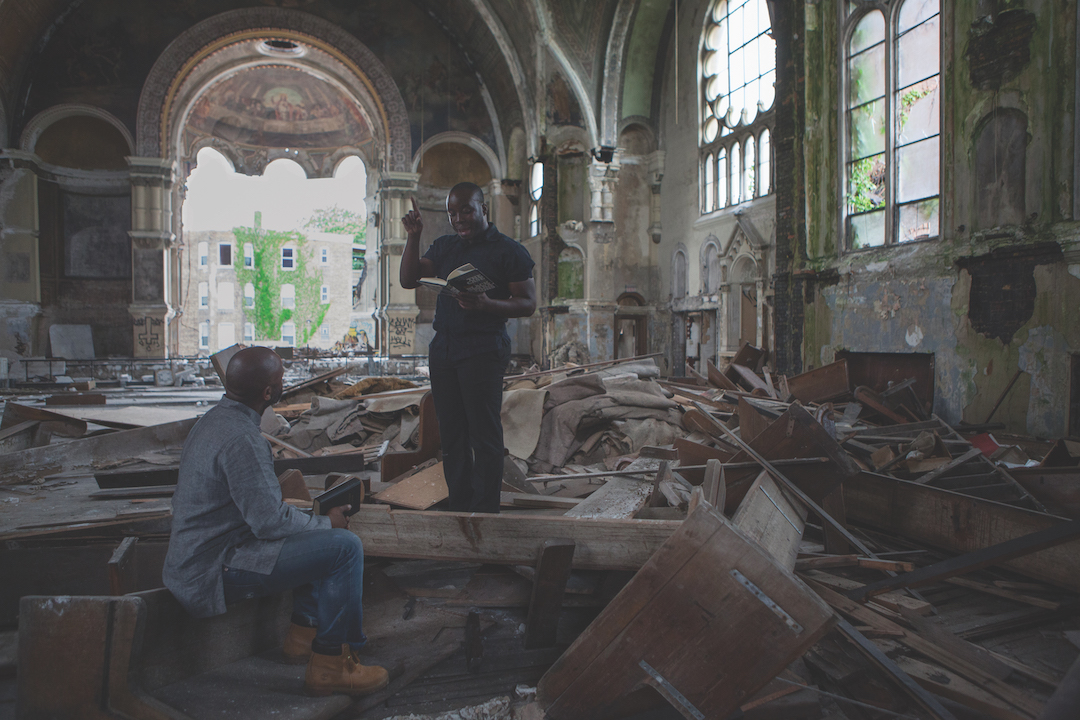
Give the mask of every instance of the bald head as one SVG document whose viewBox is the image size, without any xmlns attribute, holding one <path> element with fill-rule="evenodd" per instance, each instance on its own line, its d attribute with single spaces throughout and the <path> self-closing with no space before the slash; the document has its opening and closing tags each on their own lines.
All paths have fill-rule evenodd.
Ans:
<svg viewBox="0 0 1080 720">
<path fill-rule="evenodd" d="M 470 242 L 482 238 L 488 229 L 488 209 L 484 201 L 483 192 L 479 186 L 470 182 L 462 182 L 454 186 L 448 195 L 446 203 L 449 222 L 461 238 Z"/>
<path fill-rule="evenodd" d="M 280 399 L 282 388 L 283 365 L 280 358 L 272 349 L 264 347 L 249 347 L 238 352 L 230 359 L 226 371 L 226 395 L 232 399 L 247 405 L 261 413 L 265 408 Z"/>
<path fill-rule="evenodd" d="M 482 188 L 476 184 L 471 182 L 462 182 L 455 185 L 450 191 L 449 195 L 455 195 L 465 202 L 469 202 L 475 199 L 477 203 L 483 204 L 484 200 L 484 196 Z"/>
</svg>

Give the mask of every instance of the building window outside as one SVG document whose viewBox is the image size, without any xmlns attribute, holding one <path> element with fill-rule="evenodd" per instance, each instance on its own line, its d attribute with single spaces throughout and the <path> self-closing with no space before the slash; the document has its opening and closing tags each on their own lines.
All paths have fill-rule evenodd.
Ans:
<svg viewBox="0 0 1080 720">
<path fill-rule="evenodd" d="M 200 323 L 199 344 L 200 349 L 209 349 L 210 329 L 210 321 L 204 321 Z"/>
<path fill-rule="evenodd" d="M 940 0 L 892 0 L 884 3 L 859 0 L 847 3 L 843 28 L 846 48 L 842 90 L 846 105 L 843 119 L 845 196 L 843 225 L 847 249 L 854 250 L 936 237 L 939 233 L 940 177 Z"/>
<path fill-rule="evenodd" d="M 244 268 L 252 268 L 254 264 L 254 247 L 252 243 L 244 243 Z"/>
<path fill-rule="evenodd" d="M 544 189 L 544 164 L 541 162 L 535 162 L 532 167 L 530 175 L 530 184 L 529 189 L 531 204 L 529 219 L 529 237 L 535 237 L 540 234 L 540 219 L 539 208 Z"/>
<path fill-rule="evenodd" d="M 235 328 L 233 323 L 222 323 L 218 325 L 218 351 L 230 347 L 235 344 Z"/>
<path fill-rule="evenodd" d="M 232 267 L 232 245 L 227 243 L 223 243 L 218 245 L 219 253 L 219 265 L 225 267 Z"/>
<path fill-rule="evenodd" d="M 208 266 L 208 242 L 200 242 L 198 245 L 199 267 L 204 267 Z"/>
<path fill-rule="evenodd" d="M 281 307 L 284 309 L 290 309 L 295 308 L 295 287 L 291 284 L 282 284 L 280 290 Z"/>
<path fill-rule="evenodd" d="M 290 321 L 282 324 L 281 334 L 281 341 L 288 345 L 295 345 L 295 324 Z"/>
<path fill-rule="evenodd" d="M 700 155 L 701 211 L 705 214 L 771 193 L 771 129 L 774 117 L 775 81 L 775 43 L 771 37 L 768 7 L 765 0 L 717 0 L 706 17 L 700 61 L 701 142 Z"/>
<path fill-rule="evenodd" d="M 251 283 L 246 283 L 244 287 L 244 307 L 254 307 L 255 301 L 255 296 L 254 285 Z"/>
<path fill-rule="evenodd" d="M 295 249 L 291 247 L 283 247 L 281 250 L 281 269 L 291 271 L 295 269 Z"/>
<path fill-rule="evenodd" d="M 244 334 L 243 338 L 244 342 L 254 342 L 254 323 L 244 323 Z"/>
<path fill-rule="evenodd" d="M 218 310 L 234 310 L 234 287 L 232 282 L 222 282 L 217 284 L 217 306 Z"/>
<path fill-rule="evenodd" d="M 320 290 L 320 303 L 324 304 L 329 303 L 329 286 L 323 285 Z"/>
<path fill-rule="evenodd" d="M 320 264 L 325 265 L 329 265 L 329 257 L 328 248 L 320 248 Z"/>
<path fill-rule="evenodd" d="M 323 324 L 320 328 L 320 338 L 325 341 L 328 341 L 330 337 L 330 328 L 328 324 Z"/>
<path fill-rule="evenodd" d="M 198 286 L 199 298 L 199 308 L 209 308 L 209 282 L 200 282 Z"/>
</svg>

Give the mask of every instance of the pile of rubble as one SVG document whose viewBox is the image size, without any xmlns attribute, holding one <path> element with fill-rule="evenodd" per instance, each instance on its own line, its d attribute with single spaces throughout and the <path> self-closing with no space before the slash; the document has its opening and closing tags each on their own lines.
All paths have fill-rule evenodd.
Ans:
<svg viewBox="0 0 1080 720">
<path fill-rule="evenodd" d="M 308 508 L 319 491 L 353 476 L 363 480 L 367 497 L 350 523 L 373 560 L 368 573 L 392 600 L 383 637 L 389 646 L 412 614 L 434 624 L 460 621 L 461 640 L 409 650 L 390 690 L 352 707 L 353 718 L 381 706 L 389 714 L 393 698 L 435 687 L 453 653 L 461 652 L 469 674 L 494 663 L 492 627 L 510 628 L 503 640 L 531 651 L 532 673 L 517 676 L 517 702 L 499 700 L 497 717 L 626 718 L 661 706 L 688 718 L 934 717 L 1075 718 L 1080 671 L 1076 611 L 1080 606 L 1080 446 L 1064 439 L 1048 447 L 1025 441 L 1000 443 L 994 426 L 951 426 L 932 413 L 919 379 L 902 377 L 875 388 L 854 382 L 845 359 L 791 378 L 770 374 L 761 351 L 746 345 L 727 366 L 664 379 L 650 356 L 508 376 L 503 405 L 506 457 L 501 515 L 446 513 L 438 436 L 429 387 L 389 377 L 341 383 L 346 367 L 295 386 L 263 418 L 263 432 L 272 444 L 288 502 Z M 142 520 L 167 518 L 167 492 L 175 479 L 174 452 L 191 422 L 129 431 L 66 443 L 64 458 L 37 448 L 10 454 L 0 481 L 10 489 L 96 472 L 97 494 L 142 503 Z M 118 524 L 126 535 L 161 539 L 161 527 L 104 518 L 93 533 Z M 73 527 L 5 530 L 7 539 L 74 535 Z M 11 421 L 48 423 L 47 415 L 15 410 Z M 519 622 L 502 615 L 515 607 L 525 614 Z M 571 633 L 566 622 L 586 615 Z"/>
</svg>

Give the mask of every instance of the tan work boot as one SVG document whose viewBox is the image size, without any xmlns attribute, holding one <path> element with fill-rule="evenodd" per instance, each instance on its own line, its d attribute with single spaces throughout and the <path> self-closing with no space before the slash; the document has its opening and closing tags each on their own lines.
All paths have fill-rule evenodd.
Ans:
<svg viewBox="0 0 1080 720">
<path fill-rule="evenodd" d="M 361 665 L 357 657 L 348 644 L 343 644 L 341 654 L 333 656 L 313 652 L 307 665 L 304 689 L 306 694 L 314 696 L 324 696 L 336 693 L 342 693 L 355 696 L 369 694 L 385 688 L 389 683 L 389 673 L 382 667 Z"/>
<path fill-rule="evenodd" d="M 285 662 L 289 664 L 306 664 L 312 655 L 312 642 L 317 633 L 317 628 L 303 626 L 291 623 L 285 639 L 282 650 Z"/>
</svg>

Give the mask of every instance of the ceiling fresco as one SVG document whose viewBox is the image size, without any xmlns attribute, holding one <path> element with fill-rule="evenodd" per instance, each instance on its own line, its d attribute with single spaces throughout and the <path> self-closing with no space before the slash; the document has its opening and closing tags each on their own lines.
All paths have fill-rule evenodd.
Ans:
<svg viewBox="0 0 1080 720">
<path fill-rule="evenodd" d="M 237 145 L 266 148 L 324 149 L 345 146 L 358 147 L 372 141 L 370 129 L 354 103 L 339 90 L 307 73 L 290 67 L 269 65 L 245 70 L 217 83 L 201 96 L 192 109 L 187 122 L 188 144 L 205 137 L 215 137 Z"/>
</svg>

